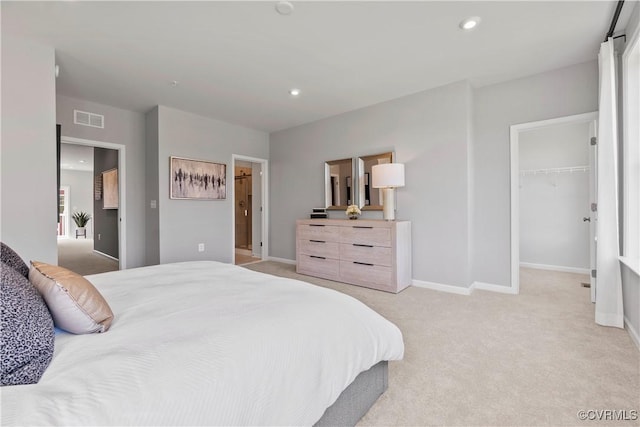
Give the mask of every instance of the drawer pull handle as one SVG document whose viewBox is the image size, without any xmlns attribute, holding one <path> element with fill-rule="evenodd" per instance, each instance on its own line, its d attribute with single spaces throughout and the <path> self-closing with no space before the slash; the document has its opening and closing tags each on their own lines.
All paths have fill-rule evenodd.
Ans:
<svg viewBox="0 0 640 427">
<path fill-rule="evenodd" d="M 360 229 L 373 229 L 373 227 L 371 226 L 352 226 L 353 228 Z"/>
<path fill-rule="evenodd" d="M 310 255 L 311 258 L 313 258 L 325 260 L 326 258 L 327 257 L 318 256 Z"/>
<path fill-rule="evenodd" d="M 317 243 L 326 243 L 326 241 L 318 240 L 310 240 L 310 242 Z"/>
<path fill-rule="evenodd" d="M 363 244 L 358 244 L 354 243 L 353 246 L 360 247 L 372 248 L 375 246 L 371 245 Z"/>
<path fill-rule="evenodd" d="M 374 266 L 374 264 L 368 263 L 358 262 L 354 261 L 353 263 L 355 264 L 367 266 Z"/>
<path fill-rule="evenodd" d="M 325 227 L 325 225 L 323 224 L 309 224 L 309 226 L 314 227 Z"/>
</svg>

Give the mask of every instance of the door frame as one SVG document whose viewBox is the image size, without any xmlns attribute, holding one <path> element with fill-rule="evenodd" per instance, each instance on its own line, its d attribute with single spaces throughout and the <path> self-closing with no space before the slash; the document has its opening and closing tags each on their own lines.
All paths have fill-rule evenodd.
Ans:
<svg viewBox="0 0 640 427">
<path fill-rule="evenodd" d="M 118 253 L 119 269 L 122 270 L 126 269 L 126 184 L 126 149 L 125 145 L 101 141 L 78 138 L 66 136 L 61 136 L 61 143 L 87 146 L 101 148 L 112 149 L 118 151 L 118 180 L 119 202 L 118 216 L 119 214 L 118 229 L 119 244 Z"/>
<path fill-rule="evenodd" d="M 64 204 L 65 214 L 64 213 L 65 221 L 64 226 L 65 234 L 56 236 L 59 238 L 67 239 L 71 239 L 70 229 L 70 220 L 69 209 L 70 205 L 69 200 L 70 186 L 66 185 L 62 185 L 59 187 L 59 191 L 63 189 L 65 190 L 65 200 Z"/>
<path fill-rule="evenodd" d="M 510 154 L 511 196 L 510 200 L 511 218 L 511 287 L 511 293 L 518 294 L 520 289 L 519 271 L 520 269 L 520 237 L 519 228 L 520 224 L 519 193 L 520 176 L 519 169 L 519 136 L 520 132 L 566 124 L 591 123 L 597 123 L 598 112 L 591 112 L 574 115 L 539 121 L 510 125 Z M 595 127 L 591 130 L 595 132 Z M 592 170 L 590 174 L 595 173 Z M 593 288 L 592 293 L 596 290 Z"/>
<path fill-rule="evenodd" d="M 261 251 L 261 259 L 264 260 L 268 259 L 269 251 L 268 241 L 269 243 L 268 217 L 269 209 L 268 204 L 269 200 L 268 193 L 268 176 L 269 178 L 268 168 L 269 164 L 267 159 L 259 158 L 236 154 L 232 154 L 231 171 L 231 175 L 235 174 L 236 161 L 242 161 L 261 164 L 262 169 L 261 184 L 261 198 L 262 202 L 261 221 L 261 240 L 262 244 Z M 235 178 L 226 182 L 232 182 L 230 192 L 232 205 L 231 214 L 232 222 L 233 226 L 231 232 L 231 256 L 232 264 L 235 264 L 235 212 L 236 208 L 235 199 Z M 253 214 L 255 215 L 257 209 L 253 208 Z"/>
</svg>

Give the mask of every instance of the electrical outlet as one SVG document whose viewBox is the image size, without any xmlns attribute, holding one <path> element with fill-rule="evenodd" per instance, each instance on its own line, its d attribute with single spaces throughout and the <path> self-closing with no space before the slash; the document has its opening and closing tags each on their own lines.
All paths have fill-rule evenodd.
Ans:
<svg viewBox="0 0 640 427">
<path fill-rule="evenodd" d="M 198 250 L 199 252 L 203 252 L 205 251 L 205 247 L 204 243 L 199 243 L 198 246 Z"/>
</svg>

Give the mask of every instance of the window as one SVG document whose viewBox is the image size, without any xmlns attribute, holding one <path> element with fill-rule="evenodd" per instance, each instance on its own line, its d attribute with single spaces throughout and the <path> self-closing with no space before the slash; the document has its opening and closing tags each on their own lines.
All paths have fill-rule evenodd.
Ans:
<svg viewBox="0 0 640 427">
<path fill-rule="evenodd" d="M 624 197 L 623 214 L 624 222 L 623 229 L 624 235 L 623 262 L 640 274 L 640 125 L 639 121 L 640 111 L 640 30 L 636 30 L 629 42 L 622 58 L 623 76 L 623 138 L 624 162 L 623 169 Z"/>
</svg>

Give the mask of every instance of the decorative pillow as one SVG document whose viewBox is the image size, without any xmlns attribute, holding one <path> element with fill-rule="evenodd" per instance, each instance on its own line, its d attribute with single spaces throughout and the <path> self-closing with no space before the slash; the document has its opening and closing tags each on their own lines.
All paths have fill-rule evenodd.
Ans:
<svg viewBox="0 0 640 427">
<path fill-rule="evenodd" d="M 64 268 L 32 260 L 29 275 L 29 280 L 40 292 L 47 304 L 52 315 L 55 326 L 75 334 L 82 334 L 106 332 L 109 328 L 114 316 L 107 302 L 99 292 L 90 282 L 80 275 Z"/>
<path fill-rule="evenodd" d="M 3 262 L 0 266 L 0 289 L 2 297 L 0 299 L 0 386 L 10 385 L 31 384 L 37 383 L 48 366 L 53 356 L 54 346 L 54 327 L 52 318 L 44 301 L 34 286 L 18 271 Z"/>
<path fill-rule="evenodd" d="M 5 264 L 14 269 L 25 277 L 28 277 L 29 268 L 19 255 L 7 245 L 1 242 L 0 243 L 0 261 Z"/>
</svg>

